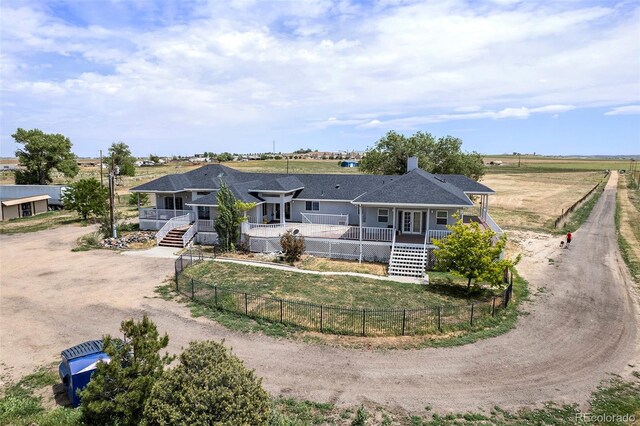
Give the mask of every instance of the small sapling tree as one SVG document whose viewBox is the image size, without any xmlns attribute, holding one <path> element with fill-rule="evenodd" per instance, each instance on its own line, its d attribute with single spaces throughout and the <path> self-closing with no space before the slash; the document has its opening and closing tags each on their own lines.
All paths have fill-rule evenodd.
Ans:
<svg viewBox="0 0 640 426">
<path fill-rule="evenodd" d="M 235 251 L 235 246 L 238 242 L 240 234 L 240 228 L 241 223 L 247 220 L 245 212 L 255 207 L 255 203 L 247 203 L 236 199 L 227 185 L 221 182 L 221 187 L 217 194 L 218 212 L 214 224 L 218 237 L 220 248 L 225 251 Z"/>
<path fill-rule="evenodd" d="M 63 204 L 66 209 L 77 211 L 85 221 L 91 213 L 96 216 L 104 215 L 108 208 L 108 189 L 93 177 L 89 179 L 82 179 L 69 185 L 63 193 L 61 199 Z"/>
<path fill-rule="evenodd" d="M 439 248 L 434 251 L 437 261 L 438 269 L 452 272 L 468 279 L 467 287 L 469 291 L 473 281 L 482 280 L 494 287 L 499 287 L 503 285 L 502 277 L 505 268 L 511 268 L 519 261 L 519 257 L 512 261 L 508 259 L 501 259 L 501 254 L 505 246 L 507 238 L 505 233 L 494 243 L 495 232 L 489 229 L 480 229 L 479 224 L 475 222 L 464 224 L 459 218 L 455 224 L 446 226 L 452 232 L 446 239 L 434 240 L 434 245 Z"/>
</svg>

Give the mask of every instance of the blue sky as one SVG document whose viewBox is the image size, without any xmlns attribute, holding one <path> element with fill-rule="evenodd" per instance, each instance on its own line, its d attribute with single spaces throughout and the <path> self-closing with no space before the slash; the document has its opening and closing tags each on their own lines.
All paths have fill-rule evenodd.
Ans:
<svg viewBox="0 0 640 426">
<path fill-rule="evenodd" d="M 408 134 L 423 130 L 436 136 L 453 135 L 463 139 L 465 149 L 489 153 L 534 152 L 551 155 L 640 154 L 640 1 L 568 1 L 470 0 L 420 1 L 389 0 L 371 1 L 327 0 L 137 1 L 106 0 L 55 1 L 3 0 L 0 6 L 1 75 L 0 155 L 11 156 L 16 148 L 11 135 L 18 127 L 68 135 L 79 156 L 93 156 L 116 140 L 129 144 L 135 155 L 186 155 L 202 151 L 269 152 L 275 139 L 277 152 L 307 147 L 323 150 L 365 150 L 391 129 Z"/>
</svg>

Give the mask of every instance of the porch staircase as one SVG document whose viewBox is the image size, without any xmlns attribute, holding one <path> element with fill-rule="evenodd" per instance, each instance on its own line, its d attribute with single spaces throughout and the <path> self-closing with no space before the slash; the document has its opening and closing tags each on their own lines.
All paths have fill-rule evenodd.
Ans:
<svg viewBox="0 0 640 426">
<path fill-rule="evenodd" d="M 157 244 L 160 246 L 171 247 L 184 248 L 182 236 L 189 230 L 189 226 L 180 226 L 169 231 L 165 237 Z"/>
<path fill-rule="evenodd" d="M 426 260 L 425 255 L 424 244 L 419 244 L 393 243 L 388 270 L 388 275 L 391 276 L 424 277 Z"/>
</svg>

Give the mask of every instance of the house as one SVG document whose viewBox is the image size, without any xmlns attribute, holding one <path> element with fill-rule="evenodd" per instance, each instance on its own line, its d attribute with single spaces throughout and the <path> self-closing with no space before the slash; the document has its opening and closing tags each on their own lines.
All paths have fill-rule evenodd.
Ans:
<svg viewBox="0 0 640 426">
<path fill-rule="evenodd" d="M 488 214 L 488 196 L 495 193 L 490 188 L 462 175 L 433 175 L 417 167 L 417 158 L 409 158 L 407 173 L 403 175 L 285 174 L 241 172 L 219 164 L 209 165 L 181 174 L 167 175 L 131 189 L 131 192 L 155 194 L 156 207 L 139 209 L 140 229 L 159 230 L 157 237 L 159 244 L 170 244 L 171 240 L 184 247 L 191 239 L 203 244 L 212 244 L 217 240 L 214 225 L 217 209 L 217 192 L 224 181 L 237 199 L 257 204 L 247 214 L 247 221 L 242 224 L 242 237 L 252 252 L 271 252 L 280 250 L 279 237 L 287 230 L 297 230 L 305 239 L 306 252 L 312 255 L 346 259 L 389 262 L 389 273 L 393 275 L 421 276 L 433 262 L 433 239 L 445 238 L 450 232 L 446 226 L 454 223 L 456 213 L 467 223 L 473 221 L 501 233 L 500 229 Z M 480 200 L 477 215 L 470 215 L 468 210 L 474 207 L 471 195 Z"/>
</svg>

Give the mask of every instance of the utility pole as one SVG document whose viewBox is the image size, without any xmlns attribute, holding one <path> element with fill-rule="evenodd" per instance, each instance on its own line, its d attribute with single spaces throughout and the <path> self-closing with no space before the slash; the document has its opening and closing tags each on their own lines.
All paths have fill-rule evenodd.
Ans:
<svg viewBox="0 0 640 426">
<path fill-rule="evenodd" d="M 518 160 L 519 158 L 518 164 L 519 169 L 521 165 L 521 157 L 522 156 L 518 155 Z"/>
<path fill-rule="evenodd" d="M 289 174 L 289 158 L 287 155 L 286 160 L 286 164 L 287 174 Z"/>
<path fill-rule="evenodd" d="M 109 191 L 110 225 L 111 233 L 113 238 L 117 238 L 117 235 L 114 220 L 114 203 L 115 181 L 115 172 L 113 154 L 111 157 L 111 169 L 109 173 Z"/>
<path fill-rule="evenodd" d="M 100 165 L 99 163 L 100 171 L 100 181 L 102 187 L 103 185 L 103 157 L 102 150 L 100 150 Z"/>
</svg>

